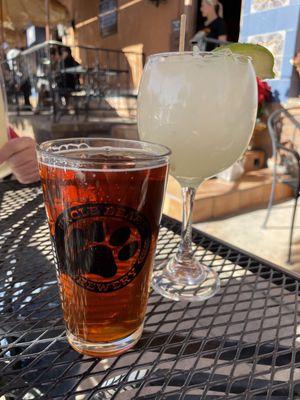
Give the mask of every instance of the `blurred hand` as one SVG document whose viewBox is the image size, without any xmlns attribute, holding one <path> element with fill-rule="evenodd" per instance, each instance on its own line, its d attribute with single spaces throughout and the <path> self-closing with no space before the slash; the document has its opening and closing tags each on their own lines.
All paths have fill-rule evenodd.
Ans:
<svg viewBox="0 0 300 400">
<path fill-rule="evenodd" d="M 27 184 L 35 182 L 39 180 L 38 166 L 35 148 L 35 142 L 32 138 L 28 137 L 19 137 L 10 140 L 0 148 L 0 164 L 3 162 L 7 162 L 13 173 L 17 179 L 20 183 Z"/>
</svg>

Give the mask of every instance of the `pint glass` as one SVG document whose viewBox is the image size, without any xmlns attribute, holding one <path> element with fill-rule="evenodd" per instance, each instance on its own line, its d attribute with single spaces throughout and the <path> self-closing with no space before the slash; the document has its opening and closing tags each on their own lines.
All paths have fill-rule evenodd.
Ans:
<svg viewBox="0 0 300 400">
<path fill-rule="evenodd" d="M 38 146 L 38 158 L 46 211 L 54 250 L 54 254 L 63 312 L 66 326 L 67 338 L 72 347 L 83 354 L 102 357 L 115 355 L 125 351 L 134 345 L 141 336 L 146 309 L 153 263 L 167 176 L 169 151 L 166 147 L 146 142 L 92 138 L 47 141 Z"/>
</svg>

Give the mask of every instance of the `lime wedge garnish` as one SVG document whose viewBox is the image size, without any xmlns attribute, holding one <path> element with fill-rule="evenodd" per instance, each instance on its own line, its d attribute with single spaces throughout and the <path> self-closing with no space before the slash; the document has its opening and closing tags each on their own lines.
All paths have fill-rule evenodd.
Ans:
<svg viewBox="0 0 300 400">
<path fill-rule="evenodd" d="M 232 53 L 251 57 L 253 66 L 255 70 L 257 76 L 261 79 L 271 79 L 275 77 L 275 74 L 273 70 L 274 64 L 274 57 L 272 53 L 265 47 L 257 44 L 247 43 L 231 43 L 216 48 L 212 51 L 218 51 L 228 49 L 232 51 Z"/>
</svg>

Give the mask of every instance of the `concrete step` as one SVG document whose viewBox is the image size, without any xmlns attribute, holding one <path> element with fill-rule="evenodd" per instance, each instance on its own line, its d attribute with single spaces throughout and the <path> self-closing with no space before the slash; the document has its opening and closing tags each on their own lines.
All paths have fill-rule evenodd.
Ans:
<svg viewBox="0 0 300 400">
<path fill-rule="evenodd" d="M 197 191 L 194 205 L 193 220 L 194 223 L 227 216 L 267 206 L 270 194 L 272 181 L 272 171 L 267 168 L 245 173 L 239 180 L 232 182 L 226 182 L 219 179 L 211 179 L 203 183 Z M 176 219 L 181 220 L 182 206 L 181 193 L 180 186 L 174 178 L 170 176 L 168 184 L 164 208 L 164 213 Z M 293 191 L 289 186 L 277 182 L 275 194 L 275 203 L 289 198 L 293 195 Z"/>
</svg>

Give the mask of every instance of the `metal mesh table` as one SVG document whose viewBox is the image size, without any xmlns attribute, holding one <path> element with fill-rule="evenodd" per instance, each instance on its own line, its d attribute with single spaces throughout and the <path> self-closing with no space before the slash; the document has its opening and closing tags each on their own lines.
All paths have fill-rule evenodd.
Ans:
<svg viewBox="0 0 300 400">
<path fill-rule="evenodd" d="M 46 221 L 40 187 L 25 187 L 13 182 L 0 183 L 0 394 L 0 399 L 158 399 L 174 400 L 225 399 L 300 399 L 300 337 L 298 303 L 299 281 L 274 266 L 232 247 L 198 231 L 194 231 L 193 239 L 197 256 L 218 271 L 222 284 L 220 292 L 213 298 L 203 303 L 173 302 L 151 292 L 143 336 L 137 346 L 121 356 L 108 359 L 96 359 L 78 354 L 66 342 Z M 169 257 L 175 250 L 179 240 L 180 224 L 164 216 L 157 251 L 157 260 Z"/>
</svg>

